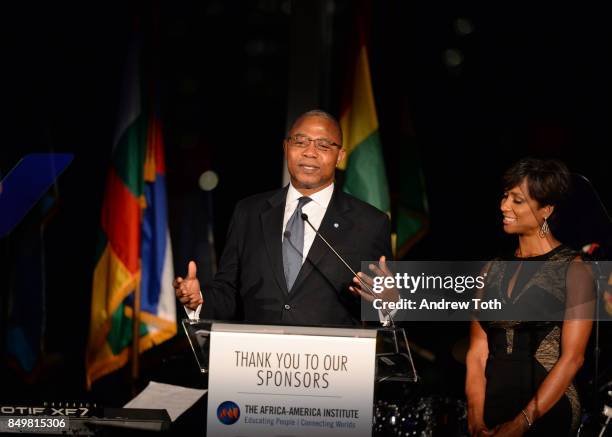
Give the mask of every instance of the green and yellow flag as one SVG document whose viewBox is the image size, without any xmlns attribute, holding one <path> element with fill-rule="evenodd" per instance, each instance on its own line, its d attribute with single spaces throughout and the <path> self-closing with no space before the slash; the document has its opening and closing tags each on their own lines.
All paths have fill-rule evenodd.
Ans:
<svg viewBox="0 0 612 437">
<path fill-rule="evenodd" d="M 344 191 L 372 205 L 386 213 L 390 213 L 390 205 L 389 192 L 381 144 L 378 130 L 379 126 L 371 80 L 367 46 L 361 33 L 359 44 L 355 58 L 351 66 L 352 80 L 347 80 L 350 88 L 346 91 L 341 110 L 340 122 L 344 137 L 344 146 L 347 152 L 345 159 L 339 165 L 340 170 L 345 170 Z"/>
<path fill-rule="evenodd" d="M 360 17 L 373 15 L 369 11 L 372 5 L 368 1 L 361 3 L 356 24 L 356 33 L 359 38 L 354 54 L 349 63 L 349 70 L 345 82 L 348 86 L 345 90 L 340 113 L 340 122 L 344 137 L 344 146 L 347 152 L 346 158 L 339 164 L 339 168 L 344 171 L 344 191 L 374 206 L 391 216 L 390 196 L 379 130 L 379 126 L 371 78 L 365 24 Z M 401 138 L 399 142 L 401 171 L 398 179 L 399 187 L 395 190 L 397 203 L 393 209 L 394 237 L 393 245 L 396 258 L 401 259 L 428 231 L 429 226 L 427 201 L 423 175 L 414 138 Z"/>
</svg>

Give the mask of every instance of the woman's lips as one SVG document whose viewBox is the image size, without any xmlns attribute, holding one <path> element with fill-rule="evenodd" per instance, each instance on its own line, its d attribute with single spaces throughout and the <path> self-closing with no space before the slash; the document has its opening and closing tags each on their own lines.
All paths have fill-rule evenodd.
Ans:
<svg viewBox="0 0 612 437">
<path fill-rule="evenodd" d="M 506 224 L 512 224 L 516 223 L 517 219 L 513 217 L 504 216 L 503 219 L 503 223 Z"/>
</svg>

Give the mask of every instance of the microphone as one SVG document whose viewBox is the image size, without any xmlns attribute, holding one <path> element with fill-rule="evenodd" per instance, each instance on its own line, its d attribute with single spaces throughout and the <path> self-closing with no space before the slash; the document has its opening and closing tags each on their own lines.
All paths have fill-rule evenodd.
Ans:
<svg viewBox="0 0 612 437">
<path fill-rule="evenodd" d="M 327 246 L 346 267 L 360 282 L 374 298 L 378 298 L 378 297 L 365 281 L 358 276 L 357 274 L 349 265 L 344 259 L 332 246 L 323 236 L 312 224 L 309 220 L 307 213 L 302 213 L 301 218 L 312 228 L 316 235 L 320 237 L 321 239 Z M 385 308 L 380 310 L 387 316 L 391 326 L 395 327 L 395 324 L 393 318 L 388 310 Z M 385 322 L 382 323 L 386 326 Z"/>
</svg>

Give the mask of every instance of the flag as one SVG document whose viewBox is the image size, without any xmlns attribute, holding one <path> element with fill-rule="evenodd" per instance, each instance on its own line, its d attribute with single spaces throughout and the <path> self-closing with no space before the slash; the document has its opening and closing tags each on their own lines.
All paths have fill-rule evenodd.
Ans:
<svg viewBox="0 0 612 437">
<path fill-rule="evenodd" d="M 348 86 L 342 102 L 340 120 L 347 156 L 339 165 L 340 170 L 345 170 L 343 190 L 365 201 L 391 215 L 390 197 L 379 131 L 379 126 L 371 78 L 367 40 L 367 29 L 362 17 L 372 16 L 371 2 L 363 1 L 357 7 L 356 34 L 358 38 L 355 54 L 351 59 L 349 74 L 345 82 Z M 428 209 L 424 179 L 416 146 L 412 135 L 401 135 L 399 142 L 401 168 L 398 179 L 399 186 L 395 191 L 397 201 L 393 209 L 393 246 L 395 258 L 400 260 L 414 244 L 427 234 L 429 228 Z"/>
<path fill-rule="evenodd" d="M 429 232 L 429 217 L 425 181 L 414 135 L 410 134 L 408 136 L 404 135 L 400 143 L 401 147 L 399 157 L 401 164 L 401 170 L 399 174 L 399 185 L 395 218 L 396 222 L 396 259 L 402 259 L 412 247 Z"/>
<path fill-rule="evenodd" d="M 139 45 L 135 44 L 130 50 L 124 84 L 120 118 L 109 171 L 107 177 L 100 224 L 100 237 L 93 276 L 90 327 L 86 356 L 86 380 L 88 388 L 97 379 L 125 365 L 129 358 L 132 339 L 134 292 L 139 286 L 141 295 L 141 320 L 138 347 L 141 352 L 174 336 L 177 330 L 174 290 L 171 285 L 173 276 L 172 255 L 167 219 L 164 153 L 160 120 L 157 111 L 141 102 L 141 89 L 140 77 Z"/>
<path fill-rule="evenodd" d="M 355 57 L 351 61 L 349 76 L 341 108 L 340 122 L 344 137 L 343 142 L 347 153 L 344 160 L 339 164 L 339 168 L 345 171 L 343 190 L 348 193 L 374 206 L 385 213 L 390 213 L 390 203 L 389 192 L 379 132 L 379 126 L 371 80 L 367 47 L 363 32 L 360 28 L 358 44 Z"/>
</svg>

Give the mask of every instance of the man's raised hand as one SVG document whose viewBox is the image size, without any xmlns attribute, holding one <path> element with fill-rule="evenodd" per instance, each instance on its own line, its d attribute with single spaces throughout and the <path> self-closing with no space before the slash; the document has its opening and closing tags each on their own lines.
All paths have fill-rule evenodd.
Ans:
<svg viewBox="0 0 612 437">
<path fill-rule="evenodd" d="M 196 310 L 198 306 L 202 304 L 203 300 L 200 288 L 200 284 L 197 278 L 197 269 L 194 261 L 190 261 L 188 265 L 188 272 L 186 278 L 178 277 L 173 281 L 173 285 L 177 297 L 184 306 L 191 310 Z"/>
</svg>

